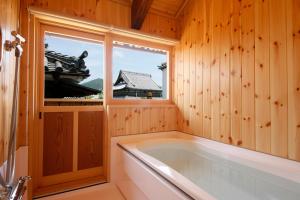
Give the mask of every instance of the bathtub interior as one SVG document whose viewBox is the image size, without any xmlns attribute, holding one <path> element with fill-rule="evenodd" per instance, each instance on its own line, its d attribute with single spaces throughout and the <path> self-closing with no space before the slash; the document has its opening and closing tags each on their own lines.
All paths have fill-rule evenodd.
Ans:
<svg viewBox="0 0 300 200">
<path fill-rule="evenodd" d="M 142 143 L 136 146 L 137 149 L 143 153 L 152 157 L 168 166 L 204 190 L 217 199 L 241 199 L 246 200 L 263 199 L 278 200 L 276 199 L 295 200 L 299 200 L 300 194 L 300 183 L 278 176 L 272 174 L 231 160 L 229 155 L 224 155 L 217 151 L 209 150 L 200 146 L 195 143 L 182 140 L 172 139 L 170 140 L 154 140 Z"/>
</svg>

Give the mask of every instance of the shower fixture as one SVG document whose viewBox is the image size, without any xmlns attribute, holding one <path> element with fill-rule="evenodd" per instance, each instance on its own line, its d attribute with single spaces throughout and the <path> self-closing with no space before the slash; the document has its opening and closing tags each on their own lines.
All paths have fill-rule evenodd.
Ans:
<svg viewBox="0 0 300 200">
<path fill-rule="evenodd" d="M 22 54 L 23 50 L 22 46 L 26 40 L 15 31 L 12 31 L 11 34 L 14 38 L 14 41 L 6 40 L 4 44 L 4 50 L 10 52 L 15 49 L 16 64 L 15 62 L 15 72 L 13 93 L 12 110 L 10 129 L 9 136 L 8 148 L 8 152 L 5 173 L 5 178 L 0 173 L 0 184 L 2 187 L 0 190 L 0 199 L 11 200 L 21 200 L 26 189 L 25 182 L 31 178 L 27 176 L 21 177 L 16 180 L 15 173 L 15 165 L 16 143 L 16 137 L 17 123 L 18 107 L 19 85 L 19 78 L 20 58 Z M 1 44 L 2 47 L 2 41 Z"/>
</svg>

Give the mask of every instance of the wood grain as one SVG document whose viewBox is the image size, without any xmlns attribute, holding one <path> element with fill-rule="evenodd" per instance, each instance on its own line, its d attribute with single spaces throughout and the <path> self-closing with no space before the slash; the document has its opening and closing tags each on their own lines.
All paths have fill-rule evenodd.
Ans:
<svg viewBox="0 0 300 200">
<path fill-rule="evenodd" d="M 246 148 L 251 149 L 255 149 L 255 100 L 254 96 L 255 90 L 255 79 L 254 74 L 255 70 L 254 66 L 255 38 L 255 31 L 254 8 L 255 10 L 254 0 L 243 0 L 241 5 L 243 9 L 242 8 L 241 17 L 241 48 L 242 75 L 242 123 L 241 136 L 242 144 L 237 144 Z"/>
<path fill-rule="evenodd" d="M 287 140 L 288 140 L 287 115 L 287 96 L 288 98 L 287 91 L 287 50 L 286 46 L 287 42 L 286 17 L 286 1 L 278 0 L 271 0 L 270 3 L 270 83 L 271 105 L 271 153 L 278 156 L 287 157 L 288 153 Z"/>
<path fill-rule="evenodd" d="M 270 44 L 269 40 L 270 30 L 270 26 L 269 19 L 270 21 L 269 10 L 269 0 L 264 1 L 256 0 L 255 3 L 255 112 L 261 114 L 257 114 L 255 119 L 256 135 L 256 149 L 259 151 L 269 153 L 271 152 L 271 136 L 270 95 Z"/>
<path fill-rule="evenodd" d="M 242 49 L 241 44 L 241 20 L 240 15 L 241 9 L 241 1 L 237 0 L 232 0 L 231 30 L 231 42 L 230 63 L 230 81 L 231 87 L 230 85 L 231 105 L 231 136 L 228 137 L 228 142 L 231 144 L 236 144 L 241 141 L 242 137 L 241 132 L 241 116 L 242 108 L 241 104 L 242 86 L 242 69 L 241 53 Z"/>
<path fill-rule="evenodd" d="M 134 0 L 132 1 L 131 10 L 131 28 L 136 29 L 140 29 L 150 8 L 153 1 L 154 0 Z"/>
<path fill-rule="evenodd" d="M 47 11 L 59 13 L 73 17 L 72 16 L 101 23 L 123 28 L 131 28 L 131 0 L 88 0 L 84 1 L 80 0 L 65 1 L 55 0 L 26 0 L 22 1 L 16 0 L 10 1 L 6 0 L 2 0 L 1 3 L 9 8 L 7 11 L 13 10 L 17 10 L 18 4 L 16 3 L 21 2 L 20 19 L 21 25 L 20 29 L 22 34 L 25 38 L 30 38 L 28 26 L 29 27 L 28 7 L 30 6 L 43 9 Z M 29 106 L 28 97 L 30 94 L 29 76 L 28 72 L 29 66 L 28 54 L 30 51 L 30 47 L 27 42 L 23 57 L 22 56 L 20 74 L 23 74 L 20 78 L 20 97 L 21 101 L 19 114 L 20 116 L 19 124 L 20 128 L 18 140 L 18 146 L 27 145 L 28 130 L 27 123 L 29 119 L 28 114 L 27 116 Z M 141 31 L 164 37 L 177 38 L 177 31 L 176 20 L 174 17 L 161 15 L 151 11 L 146 17 L 142 27 Z M 7 19 L 16 20 L 18 17 L 18 12 L 1 12 L 1 21 Z M 17 26 L 17 21 L 15 21 L 13 26 Z M 9 35 L 10 30 L 4 34 Z M 6 110 L 2 113 L 8 114 Z M 6 141 L 2 141 L 3 146 Z M 2 119 L 3 123 L 7 120 Z M 12 76 L 6 76 L 7 79 Z M 1 139 L 0 141 L 0 149 L 1 149 Z M 11 13 L 11 17 L 7 16 Z"/>
<path fill-rule="evenodd" d="M 185 4 L 187 0 L 153 0 L 153 2 L 151 6 L 151 10 L 150 11 L 154 12 L 158 12 L 165 15 L 169 15 L 175 18 L 178 14 L 182 8 Z"/>
<path fill-rule="evenodd" d="M 168 131 L 177 130 L 177 108 L 173 105 L 157 105 L 149 106 L 142 105 L 138 106 L 118 105 L 108 105 L 108 129 L 109 133 L 112 137 L 117 136 L 122 136 L 127 135 L 147 133 L 154 132 Z"/>
<path fill-rule="evenodd" d="M 78 170 L 86 169 L 89 168 L 102 166 L 103 158 L 103 112 L 91 111 L 89 112 L 79 112 L 78 115 Z"/>
<path fill-rule="evenodd" d="M 6 160 L 7 156 L 9 135 L 12 107 L 14 79 L 15 65 L 15 61 L 14 51 L 8 52 L 3 50 L 2 59 L 2 64 L 0 67 L 0 131 L 0 166 Z M 15 39 L 11 35 L 11 31 L 18 29 L 18 18 L 19 6 L 20 0 L 1 0 L 0 3 L 1 12 L 0 13 L 0 30 L 2 34 L 2 44 L 0 44 L 2 47 L 5 40 L 11 40 Z"/>
<path fill-rule="evenodd" d="M 62 113 L 55 112 L 51 113 L 44 113 L 44 119 L 43 152 L 43 176 L 47 176 L 67 172 L 71 172 L 73 168 L 73 113 L 69 112 Z"/>
<path fill-rule="evenodd" d="M 288 15 L 287 19 L 288 23 L 287 29 L 288 39 L 287 47 L 288 73 L 288 158 L 295 160 L 300 160 L 300 107 L 300 60 L 299 54 L 300 50 L 300 0 L 289 0 L 287 7 Z"/>
<path fill-rule="evenodd" d="M 221 38 L 221 30 L 222 22 L 221 24 L 222 15 L 223 1 L 221 0 L 216 0 L 214 1 L 213 2 L 212 9 L 215 14 L 212 18 L 212 39 L 211 37 L 212 43 L 212 53 L 210 62 L 211 76 L 211 132 L 211 138 L 215 140 L 219 138 L 220 132 L 220 75 L 219 77 L 220 71 L 220 52 L 221 44 L 220 46 Z"/>
<path fill-rule="evenodd" d="M 231 8 L 228 6 L 223 6 L 222 11 L 221 29 L 220 50 L 220 129 L 219 140 L 228 144 L 229 140 L 228 139 L 231 134 L 231 130 L 230 99 L 230 62 L 231 35 L 231 27 L 230 23 L 231 19 Z"/>
<path fill-rule="evenodd" d="M 246 148 L 300 161 L 300 139 L 299 134 L 300 114 L 300 88 L 299 53 L 300 47 L 299 36 L 300 24 L 300 0 L 207 0 L 199 1 L 191 0 L 180 15 L 178 19 L 178 33 L 180 41 L 175 50 L 176 62 L 174 72 L 178 79 L 174 86 L 175 94 L 174 101 L 179 109 L 178 119 L 179 123 L 179 130 L 219 141 Z M 196 70 L 196 85 L 193 86 L 194 75 L 190 73 L 202 61 L 202 74 Z M 198 61 L 193 62 L 194 53 L 189 46 L 194 43 L 201 44 L 195 56 Z M 186 102 L 194 102 L 193 97 L 196 97 L 196 104 L 190 104 L 197 109 L 196 116 L 192 113 L 193 109 Z M 202 119 L 201 127 L 203 131 L 199 131 L 199 127 L 192 124 L 201 122 L 200 115 Z M 192 25 L 195 20 L 199 20 L 199 28 Z M 198 96 L 198 92 L 203 93 L 202 98 Z"/>
</svg>

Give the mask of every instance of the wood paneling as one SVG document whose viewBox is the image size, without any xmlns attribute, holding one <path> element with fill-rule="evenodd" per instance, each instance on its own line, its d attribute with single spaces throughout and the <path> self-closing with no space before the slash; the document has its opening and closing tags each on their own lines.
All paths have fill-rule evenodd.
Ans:
<svg viewBox="0 0 300 200">
<path fill-rule="evenodd" d="M 136 134 L 155 132 L 168 131 L 177 130 L 177 110 L 176 106 L 172 105 L 150 106 L 135 106 L 118 105 L 114 106 L 108 106 L 108 129 L 110 136 L 120 136 Z"/>
<path fill-rule="evenodd" d="M 287 22 L 286 13 L 286 1 L 280 0 L 273 0 L 269 2 L 270 10 L 270 83 L 271 105 L 271 154 L 286 157 L 288 152 L 287 143 L 288 136 L 287 121 L 287 56 L 287 47 L 286 49 L 287 41 L 287 31 L 286 26 Z"/>
<path fill-rule="evenodd" d="M 243 0 L 241 4 L 242 9 L 241 16 L 241 55 L 242 77 L 242 99 L 241 103 L 242 111 L 242 120 L 241 129 L 242 143 L 238 144 L 246 148 L 251 149 L 255 149 L 255 89 L 255 79 L 254 75 L 255 71 L 255 62 L 254 58 L 255 52 L 255 18 L 254 11 L 255 9 L 254 0 Z"/>
<path fill-rule="evenodd" d="M 138 29 L 140 29 L 150 8 L 153 1 L 154 0 L 134 0 L 132 1 L 131 12 L 131 28 Z"/>
<path fill-rule="evenodd" d="M 141 28 L 141 31 L 164 37 L 175 38 L 177 37 L 177 32 L 176 22 L 175 18 L 167 16 L 163 16 L 158 14 L 152 13 L 154 12 L 149 12 L 145 19 L 143 24 Z"/>
<path fill-rule="evenodd" d="M 130 10 L 131 12 L 130 5 L 130 1 L 126 0 L 99 0 L 101 1 L 95 0 L 84 0 L 86 1 L 78 0 L 67 1 L 55 0 L 25 0 L 24 3 L 28 6 L 34 6 L 38 7 L 52 11 L 60 12 L 61 13 L 98 21 L 103 23 L 110 24 L 122 27 L 130 27 L 131 22 L 130 21 Z"/>
<path fill-rule="evenodd" d="M 176 17 L 177 13 L 181 11 L 182 7 L 184 7 L 185 3 L 187 0 L 153 0 L 153 2 L 151 6 L 151 9 L 154 11 L 159 12 L 172 16 Z"/>
<path fill-rule="evenodd" d="M 299 137 L 300 123 L 300 91 L 299 51 L 300 47 L 299 33 L 300 27 L 299 21 L 300 5 L 299 0 L 215 0 L 191 0 L 179 17 L 180 42 L 175 49 L 175 59 L 176 63 L 174 71 L 177 78 L 173 85 L 175 90 L 173 99 L 179 109 L 179 129 L 186 132 L 202 136 L 226 143 L 300 161 L 300 141 Z M 196 56 L 193 48 L 194 44 L 200 44 L 196 50 Z M 198 69 L 195 82 L 194 68 Z M 195 107 L 197 111 L 195 116 L 193 107 Z"/>
<path fill-rule="evenodd" d="M 95 167 L 102 166 L 103 158 L 103 130 L 104 132 L 103 125 L 103 112 L 93 111 L 88 112 L 79 112 L 78 115 L 78 170 L 80 170 Z"/>
<path fill-rule="evenodd" d="M 271 148 L 271 127 L 270 94 L 270 55 L 269 51 L 270 47 L 269 36 L 270 32 L 269 15 L 269 0 L 264 1 L 256 0 L 255 3 L 255 78 L 255 112 L 260 114 L 255 116 L 256 132 L 256 150 L 264 152 L 270 152 Z"/>
<path fill-rule="evenodd" d="M 53 175 L 66 172 L 71 172 L 73 169 L 73 113 L 69 112 L 55 112 L 51 113 L 44 113 L 43 144 L 43 176 Z"/>
<path fill-rule="evenodd" d="M 73 16 L 119 27 L 126 28 L 131 28 L 131 0 L 85 0 L 87 1 L 79 0 L 66 1 L 56 0 L 25 0 L 21 2 L 21 11 L 20 15 L 21 27 L 21 33 L 25 38 L 29 38 L 29 29 L 28 7 L 32 6 L 65 15 Z M 28 53 L 30 49 L 29 43 L 27 43 L 21 62 L 20 74 L 23 74 L 20 78 L 21 86 L 20 91 L 20 109 L 19 130 L 18 145 L 27 145 L 27 136 L 28 132 L 27 128 L 28 116 L 28 97 L 30 92 L 29 89 L 29 77 L 28 73 L 29 67 Z M 142 27 L 141 31 L 164 37 L 176 38 L 177 34 L 176 19 L 168 15 L 163 15 L 152 12 L 147 15 Z"/>
<path fill-rule="evenodd" d="M 287 22 L 288 20 L 287 33 L 288 42 L 287 45 L 287 50 L 288 70 L 288 158 L 300 161 L 300 55 L 299 57 L 300 51 L 300 0 L 288 0 L 287 9 L 288 13 Z"/>
<path fill-rule="evenodd" d="M 0 131 L 0 165 L 2 165 L 3 161 L 6 160 L 8 147 L 9 132 L 10 126 L 12 107 L 12 103 L 14 83 L 15 64 L 15 60 L 14 51 L 11 52 L 3 51 L 2 60 L 2 64 L 0 67 Z M 11 31 L 18 30 L 18 26 L 19 0 L 0 0 L 0 10 L 1 8 L 0 17 L 0 29 L 2 37 L 2 43 L 0 44 L 3 48 L 4 40 L 13 40 L 13 37 L 11 35 Z"/>
</svg>

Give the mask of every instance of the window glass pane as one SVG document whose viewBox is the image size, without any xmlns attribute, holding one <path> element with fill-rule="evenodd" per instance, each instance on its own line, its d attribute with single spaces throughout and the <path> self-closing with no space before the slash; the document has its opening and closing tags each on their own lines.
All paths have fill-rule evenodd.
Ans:
<svg viewBox="0 0 300 200">
<path fill-rule="evenodd" d="M 136 45 L 128 44 L 114 41 L 113 50 L 113 97 L 121 99 L 166 99 L 167 97 L 168 65 L 167 67 L 168 56 L 168 52 L 163 50 L 156 49 L 144 47 Z"/>
<path fill-rule="evenodd" d="M 45 34 L 45 55 L 44 59 L 45 79 L 45 88 L 44 92 L 46 101 L 50 102 L 59 101 L 59 99 L 68 100 L 99 100 L 103 99 L 103 44 L 100 42 L 88 41 L 71 38 L 63 37 L 51 34 Z"/>
</svg>

